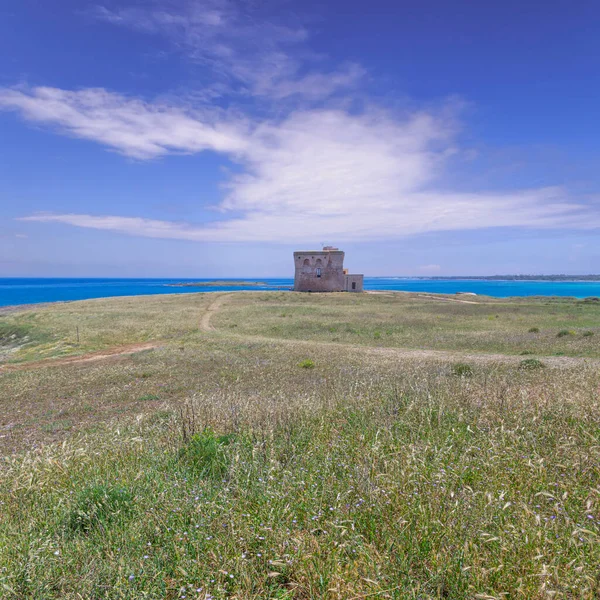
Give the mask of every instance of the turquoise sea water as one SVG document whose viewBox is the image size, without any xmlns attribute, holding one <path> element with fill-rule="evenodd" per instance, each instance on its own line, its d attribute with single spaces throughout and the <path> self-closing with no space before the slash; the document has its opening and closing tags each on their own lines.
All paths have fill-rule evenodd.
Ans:
<svg viewBox="0 0 600 600">
<path fill-rule="evenodd" d="M 4 306 L 75 300 L 119 296 L 132 296 L 152 294 L 166 294 L 244 290 L 263 290 L 290 289 L 293 284 L 293 279 L 260 279 L 266 286 L 221 287 L 217 286 L 197 288 L 189 287 L 170 287 L 169 284 L 191 281 L 212 281 L 207 279 L 88 279 L 0 278 L 0 306 Z M 460 292 L 473 292 L 477 294 L 499 297 L 522 296 L 569 296 L 581 298 L 592 296 L 600 296 L 600 282 L 503 281 L 473 280 L 437 280 L 394 277 L 386 278 L 373 278 L 365 277 L 365 290 L 389 290 L 453 294 Z"/>
</svg>

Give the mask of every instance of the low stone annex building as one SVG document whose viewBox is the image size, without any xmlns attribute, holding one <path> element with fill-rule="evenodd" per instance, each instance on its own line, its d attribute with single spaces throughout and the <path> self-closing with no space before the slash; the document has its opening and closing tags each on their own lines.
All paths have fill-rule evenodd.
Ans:
<svg viewBox="0 0 600 600">
<path fill-rule="evenodd" d="M 294 251 L 295 274 L 294 285 L 294 291 L 311 292 L 339 292 L 343 291 L 354 292 L 362 292 L 364 275 L 360 274 L 349 274 L 347 269 L 343 268 L 344 252 L 332 246 L 326 246 L 320 251 Z"/>
</svg>

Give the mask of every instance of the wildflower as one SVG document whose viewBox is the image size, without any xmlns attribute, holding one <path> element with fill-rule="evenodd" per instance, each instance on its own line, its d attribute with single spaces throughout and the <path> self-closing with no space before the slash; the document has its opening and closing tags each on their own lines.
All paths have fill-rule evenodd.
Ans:
<svg viewBox="0 0 600 600">
<path fill-rule="evenodd" d="M 133 581 L 135 578 L 134 574 L 130 574 L 128 578 L 129 581 Z"/>
</svg>

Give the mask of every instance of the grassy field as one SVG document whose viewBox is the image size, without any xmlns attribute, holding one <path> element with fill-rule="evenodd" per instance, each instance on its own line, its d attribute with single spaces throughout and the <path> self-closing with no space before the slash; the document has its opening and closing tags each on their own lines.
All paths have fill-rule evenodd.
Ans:
<svg viewBox="0 0 600 600">
<path fill-rule="evenodd" d="M 272 337 L 335 342 L 373 346 L 442 349 L 455 351 L 600 357 L 600 302 L 569 299 L 498 299 L 469 297 L 467 301 L 441 296 L 390 293 L 366 296 L 362 295 L 340 294 L 333 296 L 314 294 L 278 294 L 264 295 L 258 299 L 244 294 L 235 295 L 227 303 L 227 310 L 221 311 L 215 322 L 221 328 L 227 328 L 244 335 L 260 335 Z"/>
<path fill-rule="evenodd" d="M 9 367 L 0 373 L 0 598 L 397 598 L 600 598 L 600 377 L 597 342 L 600 306 L 573 300 L 504 301 L 478 298 L 475 305 L 408 295 L 310 295 L 252 292 L 106 299 L 58 305 L 0 316 L 0 360 Z M 90 362 L 61 362 L 64 358 L 147 341 L 156 347 L 142 352 Z"/>
</svg>

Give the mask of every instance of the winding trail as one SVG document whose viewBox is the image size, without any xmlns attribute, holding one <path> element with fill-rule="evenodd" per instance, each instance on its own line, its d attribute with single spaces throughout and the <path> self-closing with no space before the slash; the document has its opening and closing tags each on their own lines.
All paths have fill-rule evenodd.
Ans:
<svg viewBox="0 0 600 600">
<path fill-rule="evenodd" d="M 217 330 L 211 325 L 211 318 L 213 314 L 219 311 L 222 306 L 225 302 L 232 294 L 220 294 L 214 301 L 209 304 L 207 308 L 200 321 L 200 325 L 199 326 L 200 330 L 207 332 L 212 332 Z"/>
</svg>

